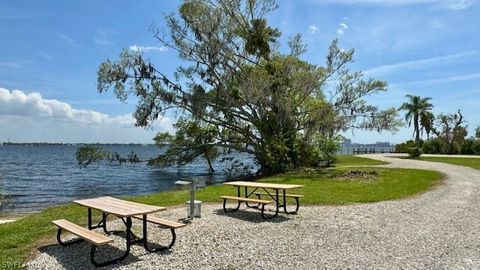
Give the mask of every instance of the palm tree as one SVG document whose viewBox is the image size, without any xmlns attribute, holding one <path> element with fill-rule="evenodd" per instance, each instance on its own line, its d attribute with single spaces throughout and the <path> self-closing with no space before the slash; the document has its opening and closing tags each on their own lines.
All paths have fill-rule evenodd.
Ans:
<svg viewBox="0 0 480 270">
<path fill-rule="evenodd" d="M 429 133 L 431 128 L 427 123 L 426 119 L 431 119 L 431 114 L 430 110 L 434 107 L 430 102 L 429 104 L 430 97 L 423 98 L 419 96 L 407 95 L 406 96 L 409 100 L 401 105 L 400 110 L 404 110 L 408 112 L 406 114 L 404 119 L 408 122 L 409 128 L 413 122 L 414 127 L 414 131 L 413 135 L 415 139 L 416 144 L 418 145 L 420 140 L 420 136 L 421 126 Z M 423 117 L 424 123 L 420 123 Z M 422 124 L 426 124 L 425 128 Z"/>
<path fill-rule="evenodd" d="M 429 138 L 430 133 L 434 130 L 434 126 L 433 126 L 435 118 L 435 117 L 432 112 L 427 111 L 426 112 L 420 115 L 420 132 L 423 137 L 423 131 L 425 131 L 427 136 L 427 141 Z"/>
</svg>

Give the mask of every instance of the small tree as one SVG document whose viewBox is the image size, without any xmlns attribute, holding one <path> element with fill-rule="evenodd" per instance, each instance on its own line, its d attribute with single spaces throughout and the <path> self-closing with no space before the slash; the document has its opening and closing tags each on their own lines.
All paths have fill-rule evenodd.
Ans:
<svg viewBox="0 0 480 270">
<path fill-rule="evenodd" d="M 449 115 L 441 114 L 436 118 L 436 127 L 432 131 L 438 138 L 444 142 L 447 147 L 447 154 L 455 154 L 460 151 L 460 147 L 464 141 L 467 134 L 467 125 L 464 125 L 465 121 L 459 109 L 458 112 L 454 114 L 447 114 Z"/>
</svg>

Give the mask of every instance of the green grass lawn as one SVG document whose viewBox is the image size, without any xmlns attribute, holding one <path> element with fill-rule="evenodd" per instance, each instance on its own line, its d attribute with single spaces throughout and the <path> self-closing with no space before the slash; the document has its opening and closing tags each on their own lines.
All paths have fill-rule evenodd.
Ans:
<svg viewBox="0 0 480 270">
<path fill-rule="evenodd" d="M 386 162 L 380 161 L 362 157 L 360 157 L 353 155 L 337 155 L 338 161 L 335 165 L 339 167 L 342 166 L 353 166 L 376 165 L 380 165 L 389 164 Z"/>
<path fill-rule="evenodd" d="M 441 176 L 439 172 L 419 170 L 375 168 L 335 168 L 327 170 L 285 174 L 260 180 L 268 182 L 304 184 L 305 188 L 294 191 L 305 195 L 300 202 L 304 205 L 323 204 L 332 205 L 365 202 L 372 202 L 402 198 L 418 194 L 439 183 Z M 55 243 L 55 228 L 50 222 L 55 219 L 64 218 L 82 225 L 86 225 L 86 208 L 71 204 L 62 206 L 54 207 L 26 217 L 12 223 L 0 225 L 0 265 L 5 262 L 22 262 L 29 258 L 36 247 L 49 243 Z M 144 196 L 126 197 L 128 199 L 139 202 L 156 205 L 169 206 L 183 204 L 188 198 L 188 191 L 177 191 L 158 193 Z M 228 194 L 235 195 L 235 190 L 232 186 L 216 185 L 202 189 L 197 194 L 197 198 L 205 202 L 218 202 L 218 207 L 222 208 L 218 196 Z M 336 177 L 352 170 L 375 170 L 379 173 L 375 180 L 358 180 L 354 179 L 340 180 Z"/>
<path fill-rule="evenodd" d="M 451 164 L 456 165 L 460 165 L 470 167 L 476 169 L 480 169 L 480 158 L 470 158 L 450 157 L 423 157 L 423 156 L 418 159 L 422 160 L 436 162 L 442 162 Z"/>
</svg>

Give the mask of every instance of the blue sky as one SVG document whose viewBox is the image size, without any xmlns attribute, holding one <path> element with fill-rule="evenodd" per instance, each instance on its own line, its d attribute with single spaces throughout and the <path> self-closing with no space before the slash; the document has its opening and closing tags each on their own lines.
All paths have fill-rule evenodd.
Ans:
<svg viewBox="0 0 480 270">
<path fill-rule="evenodd" d="M 174 12 L 181 1 L 141 1 L 134 4 L 130 1 L 73 1 L 53 0 L 37 1 L 29 0 L 21 1 L 7 0 L 0 3 L 0 141 L 95 142 L 130 142 L 151 143 L 156 131 L 170 130 L 173 119 L 163 118 L 150 130 L 133 127 L 134 121 L 130 115 L 134 110 L 135 100 L 130 100 L 124 104 L 115 99 L 111 93 L 99 94 L 96 90 L 96 74 L 99 64 L 107 59 L 116 59 L 123 48 L 139 49 L 163 71 L 170 75 L 181 63 L 175 52 L 162 47 L 153 37 L 149 29 L 151 24 L 164 25 L 163 14 Z M 480 3 L 470 0 L 313 0 L 295 1 L 279 0 L 279 9 L 269 15 L 270 24 L 282 31 L 281 50 L 285 49 L 286 39 L 300 32 L 309 50 L 302 57 L 312 63 L 323 65 L 331 39 L 338 38 L 343 49 L 354 48 L 356 52 L 352 70 L 363 70 L 367 76 L 388 81 L 388 92 L 368 97 L 368 101 L 381 107 L 399 106 L 408 94 L 432 97 L 436 112 L 452 113 L 461 108 L 471 130 L 480 124 L 480 21 Z M 395 134 L 358 131 L 345 134 L 356 142 L 368 143 L 378 141 L 401 142 L 412 137 L 412 130 L 406 127 Z"/>
</svg>

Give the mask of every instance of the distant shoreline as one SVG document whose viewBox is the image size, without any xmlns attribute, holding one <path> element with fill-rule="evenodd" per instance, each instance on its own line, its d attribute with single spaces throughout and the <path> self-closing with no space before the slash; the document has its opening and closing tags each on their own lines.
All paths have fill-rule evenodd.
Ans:
<svg viewBox="0 0 480 270">
<path fill-rule="evenodd" d="M 58 143 L 36 142 L 24 142 L 20 143 L 6 142 L 1 142 L 0 146 L 84 146 L 88 145 L 99 146 L 153 146 L 157 144 L 129 143 Z"/>
</svg>

